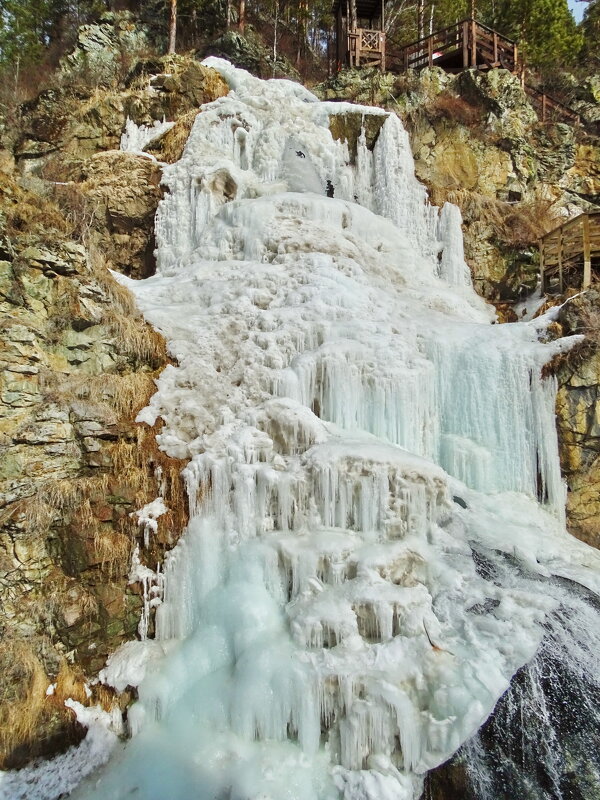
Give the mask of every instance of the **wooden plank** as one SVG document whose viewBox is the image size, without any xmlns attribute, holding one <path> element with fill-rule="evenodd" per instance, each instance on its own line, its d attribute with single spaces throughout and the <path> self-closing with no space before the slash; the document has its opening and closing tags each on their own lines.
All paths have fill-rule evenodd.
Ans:
<svg viewBox="0 0 600 800">
<path fill-rule="evenodd" d="M 462 33 L 463 57 L 463 68 L 467 68 L 469 64 L 468 51 L 468 21 L 464 21 L 462 28 L 463 28 Z"/>
<path fill-rule="evenodd" d="M 477 67 L 477 28 L 475 19 L 471 19 L 471 67 Z"/>
<path fill-rule="evenodd" d="M 583 284 L 583 289 L 588 289 L 591 283 L 591 264 L 590 241 L 590 223 L 588 215 L 586 213 L 583 220 L 583 247 L 584 261 Z"/>
<path fill-rule="evenodd" d="M 558 260 L 559 286 L 559 290 L 562 295 L 564 290 L 563 279 L 563 263 L 562 240 L 562 229 L 559 237 Z"/>
</svg>

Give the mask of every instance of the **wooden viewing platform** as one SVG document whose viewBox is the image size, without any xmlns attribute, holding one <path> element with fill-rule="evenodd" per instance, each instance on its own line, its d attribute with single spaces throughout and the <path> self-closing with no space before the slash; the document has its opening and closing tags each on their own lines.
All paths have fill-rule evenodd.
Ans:
<svg viewBox="0 0 600 800">
<path fill-rule="evenodd" d="M 438 66 L 448 71 L 461 71 L 468 68 L 490 69 L 500 67 L 516 72 L 518 63 L 518 45 L 513 41 L 473 19 L 465 19 L 455 24 L 435 32 L 402 48 L 400 62 L 404 69 Z"/>
<path fill-rule="evenodd" d="M 401 50 L 400 64 L 403 69 L 415 69 L 438 66 L 450 72 L 459 72 L 465 69 L 473 69 L 486 70 L 496 68 L 504 68 L 514 73 L 519 72 L 518 48 L 515 42 L 471 18 L 467 18 L 456 24 L 435 32 L 430 35 L 408 45 Z M 530 86 L 522 85 L 541 122 L 558 121 L 574 125 L 582 124 L 580 115 L 556 99 Z"/>
<path fill-rule="evenodd" d="M 539 238 L 541 286 L 542 293 L 563 293 L 565 286 L 577 287 L 578 281 L 578 274 L 582 272 L 581 288 L 585 289 L 589 287 L 593 278 L 598 279 L 600 271 L 600 210 L 580 214 Z"/>
<path fill-rule="evenodd" d="M 336 21 L 336 58 L 339 69 L 344 64 L 350 67 L 376 67 L 384 71 L 386 67 L 385 58 L 385 40 L 384 25 L 385 5 L 384 0 L 336 0 L 333 6 L 333 11 Z"/>
</svg>

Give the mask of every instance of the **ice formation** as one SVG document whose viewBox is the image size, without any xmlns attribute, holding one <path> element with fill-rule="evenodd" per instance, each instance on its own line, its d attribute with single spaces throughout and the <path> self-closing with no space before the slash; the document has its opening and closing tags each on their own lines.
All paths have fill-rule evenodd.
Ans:
<svg viewBox="0 0 600 800">
<path fill-rule="evenodd" d="M 485 721 L 516 670 L 532 659 L 544 635 L 544 622 L 561 602 L 548 587 L 557 575 L 599 590 L 600 556 L 566 534 L 554 418 L 555 382 L 541 377 L 541 366 L 570 342 L 540 342 L 545 320 L 498 326 L 471 286 L 463 256 L 459 211 L 428 205 L 425 188 L 416 181 L 407 136 L 397 116 L 375 109 L 318 101 L 308 90 L 288 81 L 260 81 L 218 59 L 208 59 L 233 88 L 230 94 L 201 109 L 180 162 L 164 169 L 166 193 L 157 216 L 158 275 L 130 285 L 147 319 L 166 335 L 178 366 L 167 366 L 140 421 L 165 421 L 158 442 L 168 454 L 189 460 L 185 472 L 191 510 L 190 527 L 166 560 L 151 657 L 136 646 L 111 660 L 105 679 L 139 683 L 139 700 L 128 713 L 133 740 L 77 796 L 95 798 L 278 800 L 412 800 L 420 795 L 423 775 L 455 752 Z M 386 117 L 372 151 L 361 135 L 354 154 L 329 131 L 331 115 L 357 113 Z M 502 569 L 481 570 L 482 558 Z"/>
<path fill-rule="evenodd" d="M 144 156 L 150 158 L 155 158 L 144 152 L 146 147 L 155 142 L 171 129 L 175 123 L 171 121 L 161 120 L 155 120 L 152 125 L 138 125 L 128 117 L 126 121 L 125 130 L 121 136 L 120 147 L 122 151 Z"/>
</svg>

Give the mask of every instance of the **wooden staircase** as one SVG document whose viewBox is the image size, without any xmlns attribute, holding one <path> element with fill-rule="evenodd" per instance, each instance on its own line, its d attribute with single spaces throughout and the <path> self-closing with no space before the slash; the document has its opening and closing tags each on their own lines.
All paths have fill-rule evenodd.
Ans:
<svg viewBox="0 0 600 800">
<path fill-rule="evenodd" d="M 580 214 L 554 229 L 539 239 L 541 286 L 542 293 L 557 293 L 562 294 L 566 286 L 575 288 L 580 285 L 582 289 L 588 288 L 593 281 L 600 279 L 600 210 Z"/>
</svg>

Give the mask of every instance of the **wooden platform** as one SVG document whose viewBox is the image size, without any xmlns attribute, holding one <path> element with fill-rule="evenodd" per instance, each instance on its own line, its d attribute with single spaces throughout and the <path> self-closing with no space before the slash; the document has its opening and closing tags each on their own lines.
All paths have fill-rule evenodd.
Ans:
<svg viewBox="0 0 600 800">
<path fill-rule="evenodd" d="M 566 287 L 587 289 L 593 280 L 600 280 L 600 210 L 581 214 L 571 219 L 539 239 L 541 286 L 542 293 L 563 293 Z"/>
<path fill-rule="evenodd" d="M 336 41 L 336 61 L 339 70 L 344 65 L 351 67 L 375 67 L 383 71 L 386 67 L 385 50 L 386 41 L 385 32 L 385 0 L 335 0 L 332 10 L 336 21 L 335 37 Z"/>
<path fill-rule="evenodd" d="M 494 68 L 505 68 L 512 72 L 516 71 L 518 63 L 518 49 L 516 43 L 473 19 L 465 19 L 460 22 L 432 34 L 408 45 L 401 50 L 400 65 L 405 69 L 438 66 L 448 71 L 460 71 L 467 68 L 489 69 Z"/>
</svg>

